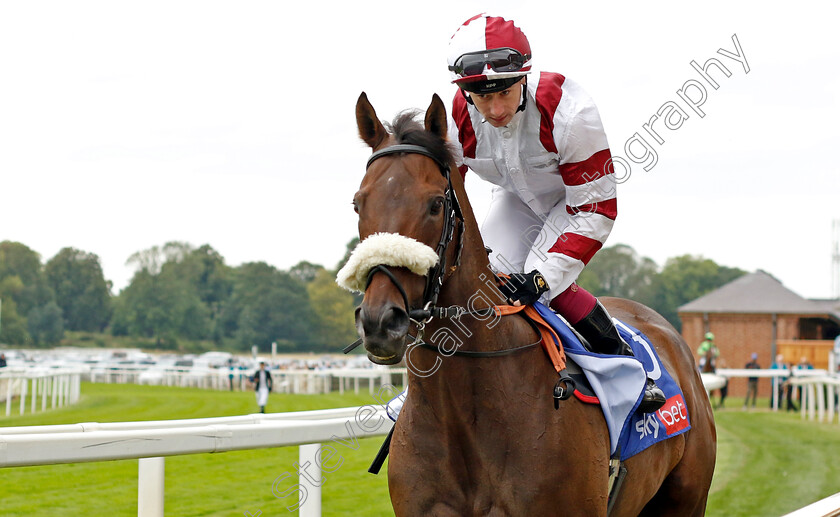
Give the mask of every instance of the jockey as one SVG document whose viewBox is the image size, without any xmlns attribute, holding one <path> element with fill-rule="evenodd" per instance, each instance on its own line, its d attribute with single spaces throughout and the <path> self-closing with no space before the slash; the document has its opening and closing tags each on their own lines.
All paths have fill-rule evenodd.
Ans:
<svg viewBox="0 0 840 517">
<path fill-rule="evenodd" d="M 712 349 L 712 359 L 719 357 L 720 353 L 714 341 L 715 337 L 712 332 L 707 332 L 704 337 L 704 341 L 700 345 L 697 350 L 697 353 L 700 358 L 701 364 L 701 368 L 704 363 L 706 355 Z"/>
<path fill-rule="evenodd" d="M 512 277 L 501 289 L 514 305 L 542 302 L 564 317 L 589 343 L 591 349 L 599 354 L 632 355 L 630 347 L 621 339 L 611 317 L 594 296 L 575 283 L 580 272 L 607 239 L 616 216 L 616 185 L 607 140 L 596 105 L 580 86 L 558 73 L 532 73 L 531 49 L 525 34 L 511 21 L 483 14 L 468 19 L 450 39 L 448 63 L 452 79 L 459 89 L 454 98 L 449 125 L 450 138 L 462 176 L 468 169 L 495 185 L 489 210 L 480 232 L 490 251 L 491 267 Z M 660 408 L 666 400 L 662 391 L 649 378 L 640 409 L 648 413 Z"/>
</svg>

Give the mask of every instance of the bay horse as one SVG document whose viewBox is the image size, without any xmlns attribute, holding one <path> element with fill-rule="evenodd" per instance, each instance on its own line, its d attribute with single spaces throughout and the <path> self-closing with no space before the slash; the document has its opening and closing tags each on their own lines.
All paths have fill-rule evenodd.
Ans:
<svg viewBox="0 0 840 517">
<path fill-rule="evenodd" d="M 717 358 L 715 353 L 717 349 L 715 347 L 711 347 L 707 349 L 702 358 L 701 365 L 701 373 L 716 373 L 716 362 Z"/>
<path fill-rule="evenodd" d="M 499 292 L 493 290 L 488 258 L 463 183 L 446 142 L 447 116 L 443 101 L 434 94 L 422 125 L 414 120 L 415 114 L 403 113 L 386 129 L 363 92 L 355 107 L 360 136 L 373 151 L 365 175 L 353 199 L 362 247 L 366 240 L 380 243 L 367 248 L 349 283 L 365 294 L 354 318 L 370 361 L 391 366 L 405 360 L 409 367 L 408 393 L 391 439 L 388 472 L 390 498 L 397 517 L 417 517 L 607 515 L 610 438 L 600 408 L 572 397 L 556 406 L 552 390 L 559 376 L 537 343 L 540 337 L 524 317 L 498 315 L 491 307 L 507 304 Z M 693 428 L 687 432 L 657 443 L 625 461 L 627 473 L 610 515 L 703 516 L 715 464 L 716 438 L 712 412 L 691 351 L 673 327 L 651 309 L 627 299 L 601 299 L 612 315 L 646 334 L 683 392 Z M 428 335 L 426 342 L 408 340 L 410 331 Z"/>
<path fill-rule="evenodd" d="M 700 368 L 701 373 L 716 373 L 718 357 L 715 352 L 719 349 L 713 346 L 707 349 L 700 361 Z M 728 379 L 727 383 L 724 387 L 717 390 L 709 390 L 708 395 L 710 401 L 714 401 L 714 393 L 717 391 L 720 396 L 720 402 L 717 407 L 722 407 L 728 391 Z"/>
</svg>

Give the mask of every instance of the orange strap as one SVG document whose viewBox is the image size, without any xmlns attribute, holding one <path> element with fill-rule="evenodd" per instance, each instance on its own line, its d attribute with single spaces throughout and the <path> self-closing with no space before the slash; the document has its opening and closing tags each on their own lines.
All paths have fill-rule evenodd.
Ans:
<svg viewBox="0 0 840 517">
<path fill-rule="evenodd" d="M 498 316 L 503 316 L 515 314 L 524 311 L 525 316 L 535 323 L 540 334 L 543 348 L 549 357 L 555 369 L 558 373 L 566 368 L 566 357 L 562 342 L 554 329 L 547 323 L 533 306 L 527 305 L 516 306 L 508 305 L 497 306 L 493 307 Z"/>
</svg>

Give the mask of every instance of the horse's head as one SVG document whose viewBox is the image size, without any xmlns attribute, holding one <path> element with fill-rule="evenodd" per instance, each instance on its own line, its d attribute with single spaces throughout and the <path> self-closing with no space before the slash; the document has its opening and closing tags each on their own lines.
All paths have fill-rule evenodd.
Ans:
<svg viewBox="0 0 840 517">
<path fill-rule="evenodd" d="M 449 178 L 452 157 L 446 144 L 446 112 L 442 101 L 436 94 L 426 113 L 424 127 L 414 120 L 414 113 L 405 113 L 397 117 L 388 132 L 378 118 L 366 95 L 362 93 L 357 103 L 356 114 L 360 136 L 374 151 L 359 189 L 352 200 L 359 217 L 360 242 L 347 264 L 339 273 L 338 280 L 341 285 L 364 293 L 364 300 L 356 312 L 356 327 L 371 360 L 379 365 L 400 363 L 405 352 L 412 317 L 434 300 L 442 278 L 447 246 L 453 236 L 459 209 Z"/>
</svg>

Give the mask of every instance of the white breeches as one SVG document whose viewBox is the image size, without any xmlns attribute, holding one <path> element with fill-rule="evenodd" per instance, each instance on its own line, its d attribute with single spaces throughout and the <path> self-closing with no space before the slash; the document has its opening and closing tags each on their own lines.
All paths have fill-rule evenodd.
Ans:
<svg viewBox="0 0 840 517">
<path fill-rule="evenodd" d="M 548 251 L 556 242 L 569 223 L 569 217 L 564 204 L 556 205 L 547 216 L 541 217 L 515 195 L 497 186 L 493 191 L 491 204 L 481 229 L 481 233 L 485 244 L 491 248 L 490 261 L 492 266 L 501 272 L 509 274 L 539 270 L 547 280 L 551 290 L 540 299 L 546 304 L 567 289 L 577 278 L 584 266 L 583 262 L 563 254 Z"/>
<path fill-rule="evenodd" d="M 261 387 L 256 393 L 257 405 L 261 407 L 267 405 L 269 395 L 269 391 L 267 387 Z"/>
</svg>

